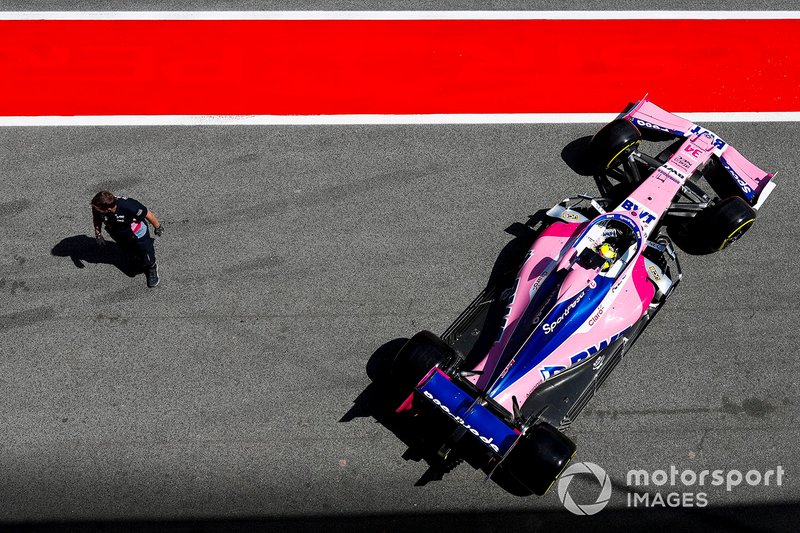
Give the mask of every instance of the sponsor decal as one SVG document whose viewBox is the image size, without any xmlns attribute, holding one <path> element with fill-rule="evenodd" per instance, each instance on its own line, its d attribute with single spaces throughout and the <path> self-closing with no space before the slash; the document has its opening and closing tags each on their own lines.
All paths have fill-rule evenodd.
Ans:
<svg viewBox="0 0 800 533">
<path fill-rule="evenodd" d="M 738 184 L 742 191 L 751 199 L 753 192 L 745 180 L 740 177 L 736 172 L 727 162 L 724 158 L 719 158 L 724 167 L 727 171 L 734 179 Z"/>
<path fill-rule="evenodd" d="M 654 265 L 650 265 L 647 267 L 652 279 L 656 282 L 660 282 L 662 278 L 657 267 Z"/>
<path fill-rule="evenodd" d="M 595 354 L 599 351 L 604 349 L 620 337 L 623 333 L 619 333 L 606 340 L 601 341 L 598 345 L 592 345 L 586 350 L 570 357 L 570 366 L 558 365 L 549 365 L 542 368 L 540 372 L 544 380 L 546 380 L 562 372 L 571 366 L 580 362 Z M 593 369 L 597 370 L 601 367 L 604 361 L 604 356 L 600 356 L 593 364 Z"/>
<path fill-rule="evenodd" d="M 452 413 L 450 409 L 434 396 L 427 390 L 423 392 L 424 396 L 441 409 L 445 413 L 479 439 L 497 453 L 499 453 L 499 447 L 493 443 L 493 437 L 488 438 L 480 434 L 480 432 L 469 424 L 462 418 Z"/>
<path fill-rule="evenodd" d="M 643 209 L 637 204 L 630 199 L 626 199 L 621 205 L 622 209 L 629 210 L 634 218 L 638 218 L 642 220 L 643 224 L 649 224 L 656 219 L 655 215 Z"/>
<path fill-rule="evenodd" d="M 632 221 L 627 216 L 612 212 L 612 213 L 607 214 L 607 218 L 614 219 L 612 220 L 617 220 L 625 224 L 633 230 L 638 238 L 642 237 L 641 236 L 639 227 Z"/>
<path fill-rule="evenodd" d="M 628 272 L 626 272 L 621 276 L 619 277 L 612 287 L 610 292 L 613 293 L 611 294 L 616 293 L 619 288 L 623 285 L 625 281 L 628 277 Z"/>
<path fill-rule="evenodd" d="M 549 273 L 549 269 L 547 269 L 541 273 L 533 283 L 531 286 L 530 294 L 533 295 L 536 290 L 538 290 L 541 285 L 542 281 L 547 277 Z"/>
<path fill-rule="evenodd" d="M 606 348 L 622 336 L 622 332 L 613 336 L 606 340 L 601 341 L 599 344 L 590 346 L 584 351 L 577 354 L 571 357 L 571 363 L 574 364 L 583 360 Z"/>
<path fill-rule="evenodd" d="M 670 129 L 644 120 L 639 118 L 635 118 L 634 123 L 638 126 L 640 126 L 665 132 L 670 133 L 671 131 Z"/>
<path fill-rule="evenodd" d="M 571 311 L 575 308 L 585 295 L 586 291 L 584 290 L 567 306 L 559 317 L 555 321 L 543 324 L 543 330 L 545 334 L 549 334 L 553 332 L 558 325 L 566 318 L 568 317 Z"/>
<path fill-rule="evenodd" d="M 579 214 L 574 212 L 568 211 L 563 211 L 561 214 L 561 218 L 564 220 L 569 222 L 580 221 L 582 217 L 583 216 Z"/>
<path fill-rule="evenodd" d="M 659 170 L 667 174 L 681 179 L 685 178 L 685 176 L 682 172 L 668 164 L 664 164 Z"/>
<path fill-rule="evenodd" d="M 713 132 L 700 126 L 694 126 L 689 132 L 698 135 L 704 135 L 708 137 L 712 140 L 712 146 L 716 149 L 721 150 L 728 144 L 721 139 Z M 688 146 L 685 151 L 690 151 Z"/>
<path fill-rule="evenodd" d="M 560 365 L 555 366 L 545 366 L 540 372 L 544 380 L 546 380 L 552 377 L 565 370 L 568 367 Z"/>
<path fill-rule="evenodd" d="M 698 148 L 691 144 L 688 145 L 684 147 L 684 152 L 687 153 L 695 159 L 699 159 L 703 151 L 702 149 Z"/>
<path fill-rule="evenodd" d="M 680 184 L 686 179 L 686 175 L 677 169 L 666 164 L 663 166 L 658 168 L 651 176 L 651 178 L 656 179 L 663 183 L 665 183 L 668 179 L 676 183 Z"/>
<path fill-rule="evenodd" d="M 588 324 L 590 327 L 594 325 L 600 318 L 603 314 L 604 312 L 604 308 L 601 304 L 598 308 L 598 309 L 594 315 L 589 319 Z"/>
<path fill-rule="evenodd" d="M 507 374 L 509 370 L 514 364 L 516 360 L 517 359 L 511 359 L 507 365 L 500 374 L 498 378 L 498 379 L 503 377 Z"/>
<path fill-rule="evenodd" d="M 676 154 L 670 161 L 677 166 L 685 170 L 689 170 L 693 165 L 691 161 L 681 156 L 680 154 Z"/>
<path fill-rule="evenodd" d="M 550 267 L 549 267 L 540 274 L 531 286 L 529 293 L 529 298 L 532 303 L 534 296 L 550 273 Z M 537 316 L 532 323 L 537 323 L 541 317 L 542 310 L 540 310 Z"/>
</svg>

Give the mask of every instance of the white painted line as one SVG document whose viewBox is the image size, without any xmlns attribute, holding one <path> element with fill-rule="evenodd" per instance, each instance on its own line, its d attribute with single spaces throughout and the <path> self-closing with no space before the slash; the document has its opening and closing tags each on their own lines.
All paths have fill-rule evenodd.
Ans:
<svg viewBox="0 0 800 533">
<path fill-rule="evenodd" d="M 291 115 L 131 115 L 103 116 L 22 116 L 0 117 L 0 127 L 81 126 L 220 126 L 253 125 L 301 126 L 310 125 L 414 125 L 437 124 L 537 124 L 606 123 L 620 115 L 614 113 L 545 113 L 541 114 L 441 114 L 419 115 Z M 694 122 L 705 124 L 716 122 L 800 122 L 800 112 L 750 112 L 726 113 L 680 112 L 676 114 Z"/>
<path fill-rule="evenodd" d="M 800 11 L 6 11 L 0 13 L 0 20 L 628 20 L 635 19 L 662 20 L 761 19 L 800 19 Z"/>
</svg>

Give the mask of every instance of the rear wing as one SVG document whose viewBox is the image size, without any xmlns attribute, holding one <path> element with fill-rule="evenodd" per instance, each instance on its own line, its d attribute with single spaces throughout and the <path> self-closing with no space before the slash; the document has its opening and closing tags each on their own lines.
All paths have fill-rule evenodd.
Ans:
<svg viewBox="0 0 800 533">
<path fill-rule="evenodd" d="M 761 206 L 776 185 L 771 180 L 775 175 L 761 169 L 746 159 L 743 155 L 713 132 L 688 120 L 668 112 L 649 101 L 646 96 L 621 118 L 627 119 L 638 127 L 666 133 L 681 137 L 690 137 L 696 135 L 711 135 L 714 154 L 741 191 L 745 199 L 757 209 Z"/>
<path fill-rule="evenodd" d="M 498 456 L 503 457 L 508 453 L 520 437 L 521 432 L 504 421 L 486 406 L 475 400 L 473 396 L 453 382 L 450 377 L 438 368 L 434 368 L 416 389 L 418 393 L 463 427 L 470 434 Z"/>
</svg>

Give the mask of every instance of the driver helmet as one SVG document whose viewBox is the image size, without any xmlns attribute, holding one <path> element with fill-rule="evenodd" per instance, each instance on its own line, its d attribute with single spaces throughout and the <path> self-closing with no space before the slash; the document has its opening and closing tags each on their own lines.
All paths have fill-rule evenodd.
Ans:
<svg viewBox="0 0 800 533">
<path fill-rule="evenodd" d="M 598 248 L 598 252 L 606 261 L 602 268 L 603 271 L 608 270 L 615 260 L 617 259 L 618 253 L 616 249 L 611 243 L 605 242 Z"/>
</svg>

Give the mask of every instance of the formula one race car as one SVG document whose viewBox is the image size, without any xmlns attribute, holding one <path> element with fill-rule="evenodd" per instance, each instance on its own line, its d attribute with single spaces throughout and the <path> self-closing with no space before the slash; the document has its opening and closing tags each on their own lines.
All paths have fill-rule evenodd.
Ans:
<svg viewBox="0 0 800 533">
<path fill-rule="evenodd" d="M 409 394 L 397 411 L 432 415 L 444 430 L 441 455 L 458 454 L 493 477 L 511 481 L 520 494 L 544 494 L 564 469 L 577 448 L 563 433 L 673 292 L 681 278 L 681 268 L 665 221 L 681 220 L 683 231 L 693 234 L 707 251 L 721 250 L 743 235 L 752 225 L 757 211 L 774 187 L 771 174 L 759 169 L 713 132 L 658 108 L 645 97 L 619 118 L 604 126 L 591 140 L 587 151 L 603 196 L 568 198 L 548 211 L 540 231 L 508 286 L 488 286 L 441 337 L 423 330 L 403 345 L 391 363 L 391 381 Z M 464 343 L 481 327 L 489 327 L 486 316 L 491 305 L 502 308 L 501 319 L 488 333 L 489 339 L 477 354 Z M 675 141 L 655 158 L 639 151 L 643 131 Z M 612 187 L 610 178 L 616 178 L 630 190 L 615 201 L 605 195 Z M 716 183 L 712 197 L 699 184 L 700 180 Z"/>
</svg>

